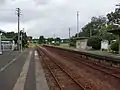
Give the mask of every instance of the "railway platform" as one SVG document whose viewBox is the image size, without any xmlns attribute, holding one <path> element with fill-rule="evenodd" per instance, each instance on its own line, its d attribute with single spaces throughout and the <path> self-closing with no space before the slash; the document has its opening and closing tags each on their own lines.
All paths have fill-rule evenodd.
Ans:
<svg viewBox="0 0 120 90">
<path fill-rule="evenodd" d="M 110 58 L 120 59 L 120 54 L 115 54 L 107 52 L 100 51 L 96 50 L 88 50 L 78 49 L 71 47 L 57 47 L 60 48 L 71 50 L 80 52 L 84 52 L 98 55 L 103 56 L 112 57 Z"/>
<path fill-rule="evenodd" d="M 31 48 L 23 50 L 23 52 L 17 51 L 11 51 L 13 52 L 7 51 L 3 52 L 2 56 L 1 54 L 0 57 L 0 89 L 3 90 L 49 90 L 49 88 L 47 84 L 44 72 L 40 61 L 40 57 L 39 57 L 37 52 L 34 48 Z"/>
</svg>

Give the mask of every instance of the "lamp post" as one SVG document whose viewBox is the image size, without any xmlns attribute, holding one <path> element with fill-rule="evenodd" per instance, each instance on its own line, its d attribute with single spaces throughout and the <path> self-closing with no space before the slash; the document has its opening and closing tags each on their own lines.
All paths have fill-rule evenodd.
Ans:
<svg viewBox="0 0 120 90">
<path fill-rule="evenodd" d="M 79 11 L 77 11 L 77 37 L 79 37 Z"/>
<path fill-rule="evenodd" d="M 21 31 L 21 53 L 22 51 L 22 29 Z"/>
<path fill-rule="evenodd" d="M 20 39 L 21 37 L 20 42 L 20 49 L 22 53 L 22 34 L 23 30 L 21 30 L 20 33 Z"/>
<path fill-rule="evenodd" d="M 1 43 L 1 37 L 2 33 L 0 33 L 0 54 L 2 54 Z"/>
</svg>

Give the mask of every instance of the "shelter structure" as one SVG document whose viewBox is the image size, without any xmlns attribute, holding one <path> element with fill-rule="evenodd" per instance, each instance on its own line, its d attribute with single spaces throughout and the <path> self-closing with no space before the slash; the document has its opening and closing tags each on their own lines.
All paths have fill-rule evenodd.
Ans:
<svg viewBox="0 0 120 90">
<path fill-rule="evenodd" d="M 88 37 L 77 37 L 76 40 L 76 48 L 79 49 L 87 49 L 87 45 Z"/>
</svg>

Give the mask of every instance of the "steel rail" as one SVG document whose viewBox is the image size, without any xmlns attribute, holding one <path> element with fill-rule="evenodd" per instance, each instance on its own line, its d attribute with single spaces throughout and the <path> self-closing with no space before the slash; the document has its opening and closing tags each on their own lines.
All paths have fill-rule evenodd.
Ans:
<svg viewBox="0 0 120 90">
<path fill-rule="evenodd" d="M 45 51 L 41 49 L 41 51 L 43 51 L 44 52 L 46 56 L 48 56 L 49 59 L 55 64 L 65 73 L 67 74 L 65 75 L 67 75 L 78 85 L 81 89 L 82 90 L 86 90 L 84 86 L 83 88 L 83 84 L 82 86 L 80 82 L 77 81 L 79 80 L 77 80 L 69 73 L 57 63 L 53 60 L 55 58 L 50 57 Z M 56 78 L 57 84 L 59 82 Z M 54 75 L 54 79 L 55 77 L 54 73 L 52 73 L 52 74 Z M 59 83 L 59 85 L 60 85 L 60 84 Z"/>
</svg>

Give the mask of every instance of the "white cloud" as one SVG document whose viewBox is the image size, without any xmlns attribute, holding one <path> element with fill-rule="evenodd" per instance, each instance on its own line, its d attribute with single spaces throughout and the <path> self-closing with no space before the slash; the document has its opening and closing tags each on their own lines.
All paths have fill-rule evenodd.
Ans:
<svg viewBox="0 0 120 90">
<path fill-rule="evenodd" d="M 68 37 L 68 28 L 71 27 L 71 34 L 74 35 L 76 31 L 76 12 L 79 11 L 80 15 L 80 27 L 82 27 L 91 20 L 89 19 L 93 16 L 105 15 L 109 12 L 113 10 L 114 10 L 115 6 L 118 2 L 118 0 L 89 0 L 91 1 L 85 0 L 6 0 L 5 2 L 1 2 L 5 0 L 1 0 L 0 3 L 5 3 L 0 6 L 0 28 L 5 30 L 12 31 L 17 31 L 17 18 L 16 14 L 15 9 L 19 7 L 21 8 L 21 14 L 22 12 L 21 19 L 21 28 L 25 27 L 25 31 L 27 31 L 28 35 L 31 35 L 35 37 L 39 37 L 40 35 L 44 35 L 47 37 L 53 36 Z"/>
</svg>

